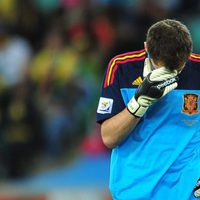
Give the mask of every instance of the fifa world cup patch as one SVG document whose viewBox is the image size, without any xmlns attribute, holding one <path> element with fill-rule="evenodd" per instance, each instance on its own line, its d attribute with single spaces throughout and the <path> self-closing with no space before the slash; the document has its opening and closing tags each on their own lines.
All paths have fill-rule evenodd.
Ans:
<svg viewBox="0 0 200 200">
<path fill-rule="evenodd" d="M 199 112 L 199 108 L 197 107 L 199 107 L 198 103 L 199 105 L 198 101 L 199 103 L 199 96 L 196 94 L 184 94 L 183 101 L 182 112 L 189 115 L 197 114 Z"/>
<path fill-rule="evenodd" d="M 100 97 L 99 104 L 98 103 L 97 113 L 102 114 L 110 114 L 112 110 L 113 104 L 113 99 L 109 98 Z"/>
</svg>

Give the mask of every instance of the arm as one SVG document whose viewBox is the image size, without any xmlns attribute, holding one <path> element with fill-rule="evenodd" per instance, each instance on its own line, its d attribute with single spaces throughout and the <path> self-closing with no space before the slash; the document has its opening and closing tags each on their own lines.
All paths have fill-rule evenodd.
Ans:
<svg viewBox="0 0 200 200">
<path fill-rule="evenodd" d="M 111 118 L 104 121 L 101 125 L 101 134 L 103 142 L 108 148 L 113 148 L 115 147 L 125 139 L 134 128 L 138 122 L 140 118 L 137 118 L 134 116 L 125 108 L 125 109 L 116 115 Z"/>
<path fill-rule="evenodd" d="M 146 77 L 138 88 L 135 94 L 132 98 L 127 105 L 127 108 L 111 118 L 108 119 L 102 123 L 101 128 L 101 133 L 104 144 L 109 148 L 113 148 L 123 141 L 134 128 L 137 124 L 139 120 L 145 113 L 150 105 L 151 105 L 159 99 L 177 87 L 177 81 L 176 72 L 171 72 L 164 67 L 155 70 Z"/>
</svg>

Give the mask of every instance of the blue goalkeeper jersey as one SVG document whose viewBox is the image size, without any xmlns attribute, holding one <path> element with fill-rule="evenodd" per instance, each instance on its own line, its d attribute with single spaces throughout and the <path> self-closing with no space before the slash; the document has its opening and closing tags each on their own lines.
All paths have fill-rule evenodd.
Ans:
<svg viewBox="0 0 200 200">
<path fill-rule="evenodd" d="M 200 55 L 196 54 L 192 54 L 185 67 L 179 76 L 178 87 L 152 105 L 141 119 L 135 128 L 124 141 L 112 150 L 110 170 L 110 189 L 114 200 L 185 200 L 196 199 L 193 194 L 193 190 L 197 181 L 200 176 L 200 114 L 199 110 L 200 98 Z M 97 122 L 100 123 L 122 111 L 133 96 L 137 88 L 141 83 L 143 79 L 143 71 L 144 61 L 147 56 L 145 50 L 135 52 L 131 52 L 114 57 L 109 64 L 103 82 L 102 91 L 97 110 Z"/>
</svg>

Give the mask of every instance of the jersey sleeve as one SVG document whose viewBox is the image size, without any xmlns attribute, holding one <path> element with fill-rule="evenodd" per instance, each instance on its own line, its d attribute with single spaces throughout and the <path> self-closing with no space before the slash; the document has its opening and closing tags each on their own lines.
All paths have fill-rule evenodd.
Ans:
<svg viewBox="0 0 200 200">
<path fill-rule="evenodd" d="M 113 82 L 110 84 L 106 84 L 107 79 L 106 75 L 107 76 L 109 68 L 108 67 L 107 72 L 104 77 L 104 80 L 102 86 L 101 94 L 99 100 L 96 116 L 96 120 L 98 123 L 102 123 L 105 120 L 117 114 L 122 111 L 125 107 L 125 106 L 120 90 L 120 84 L 119 78 L 120 80 L 119 70 L 116 70 L 114 75 L 113 76 Z"/>
</svg>

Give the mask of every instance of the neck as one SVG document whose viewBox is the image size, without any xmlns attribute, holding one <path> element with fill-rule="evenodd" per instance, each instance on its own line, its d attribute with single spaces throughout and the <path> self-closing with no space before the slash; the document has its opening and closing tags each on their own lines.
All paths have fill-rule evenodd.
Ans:
<svg viewBox="0 0 200 200">
<path fill-rule="evenodd" d="M 156 62 L 152 59 L 150 57 L 150 61 L 153 67 L 157 68 L 156 69 L 160 68 L 164 66 L 163 62 L 158 62 L 160 61 Z"/>
</svg>

